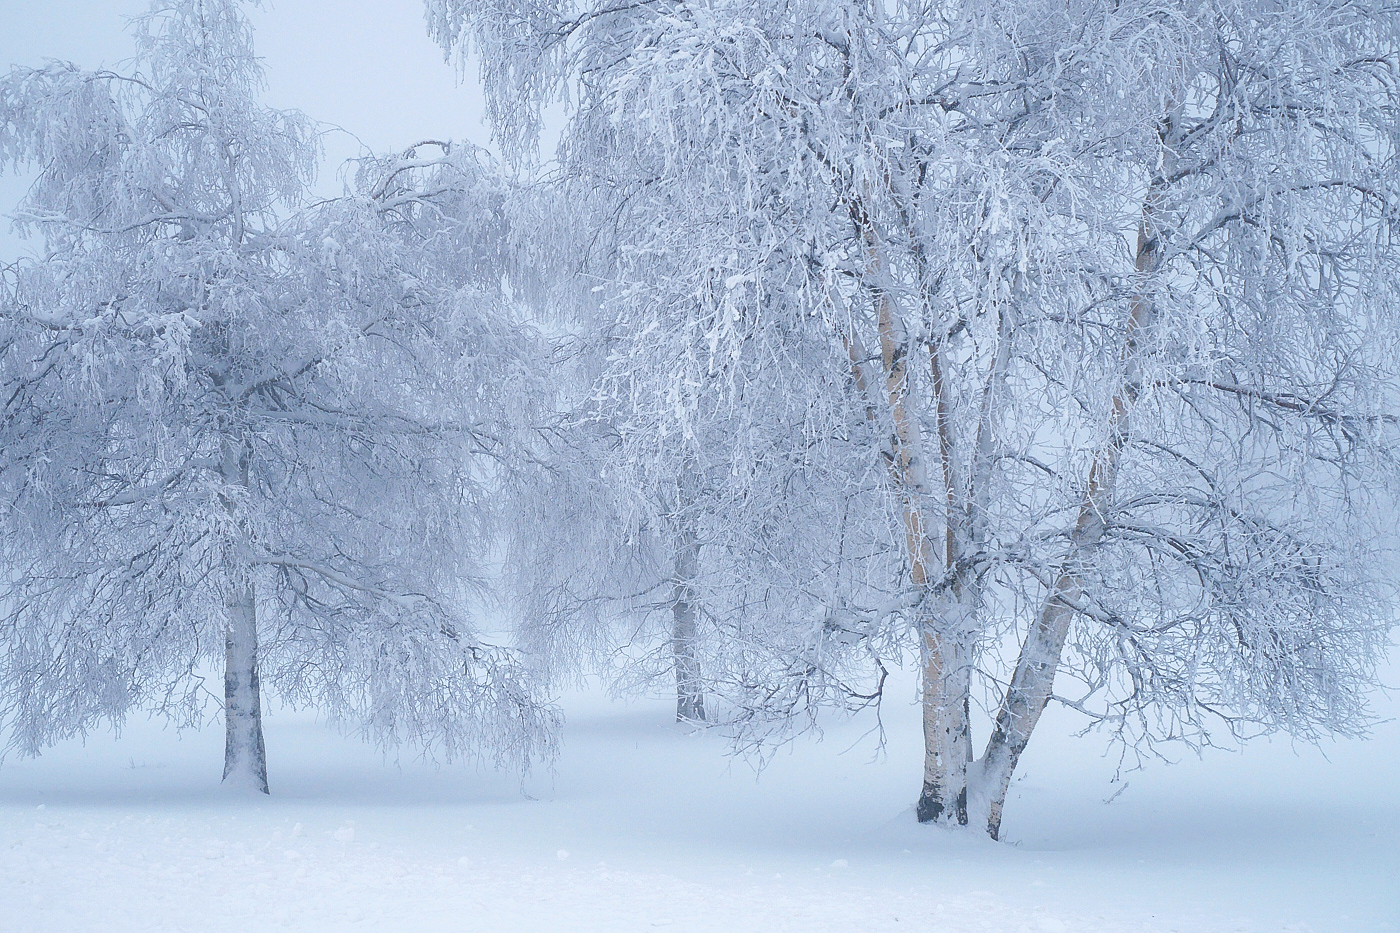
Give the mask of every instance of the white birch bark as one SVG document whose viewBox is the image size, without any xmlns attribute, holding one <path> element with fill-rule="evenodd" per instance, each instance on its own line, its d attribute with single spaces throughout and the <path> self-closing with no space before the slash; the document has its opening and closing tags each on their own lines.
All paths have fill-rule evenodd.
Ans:
<svg viewBox="0 0 1400 933">
<path fill-rule="evenodd" d="M 258 669 L 258 651 L 256 593 L 254 582 L 250 579 L 235 584 L 226 600 L 227 618 L 225 633 L 225 717 L 226 739 L 223 784 L 233 789 L 269 793 L 261 715 L 261 702 Z M 245 446 L 227 437 L 223 443 L 223 461 L 222 472 L 225 483 L 242 491 L 247 491 L 250 478 L 249 452 Z M 227 495 L 223 505 L 231 514 L 238 506 Z"/>
<path fill-rule="evenodd" d="M 971 758 L 970 723 L 971 654 L 968 642 L 976 596 L 959 566 L 966 550 L 968 526 L 963 491 L 957 475 L 955 452 L 956 442 L 952 424 L 942 348 L 936 345 L 930 355 L 930 361 L 945 507 L 943 563 L 950 585 L 945 597 L 937 601 L 937 645 L 931 644 L 928 626 L 920 643 L 924 689 L 923 729 L 925 748 L 924 783 L 915 813 L 920 822 L 936 821 L 946 814 L 964 826 L 967 822 L 967 766 Z"/>
<path fill-rule="evenodd" d="M 1092 460 L 1070 546 L 1052 580 L 1051 587 L 1022 646 L 979 770 L 987 805 L 987 831 L 993 839 L 999 838 L 1002 813 L 1014 770 L 1050 698 L 1065 642 L 1083 590 L 1082 569 L 1103 537 L 1123 450 L 1129 434 L 1131 411 L 1142 389 L 1141 358 L 1143 341 L 1154 325 L 1155 307 L 1149 293 L 1149 280 L 1159 267 L 1161 251 L 1157 219 L 1166 185 L 1160 173 L 1150 185 L 1140 221 L 1135 260 L 1138 287 L 1129 309 L 1121 355 L 1122 381 L 1111 402 L 1105 441 Z"/>
<path fill-rule="evenodd" d="M 226 633 L 225 706 L 226 741 L 223 784 L 233 789 L 269 793 L 261 715 L 255 592 L 250 582 L 234 594 L 227 602 L 229 617 Z"/>
<path fill-rule="evenodd" d="M 915 622 L 920 644 L 922 718 L 925 741 L 925 768 L 916 814 L 921 823 L 950 818 L 966 822 L 966 698 L 967 664 L 956 633 L 930 599 L 921 605 Z M 893 425 L 890 471 L 901 493 L 901 517 L 912 586 L 926 592 L 936 581 L 937 556 L 926 506 L 932 499 L 927 476 L 921 428 L 911 409 L 907 329 L 888 288 L 877 289 L 877 320 L 886 403 Z M 884 270 L 872 245 L 872 267 L 878 275 Z M 867 239 L 874 237 L 867 224 Z"/>
</svg>

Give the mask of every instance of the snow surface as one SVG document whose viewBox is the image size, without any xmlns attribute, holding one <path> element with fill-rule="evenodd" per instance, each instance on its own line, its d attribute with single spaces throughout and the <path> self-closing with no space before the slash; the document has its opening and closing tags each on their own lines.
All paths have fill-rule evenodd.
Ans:
<svg viewBox="0 0 1400 933">
<path fill-rule="evenodd" d="M 1400 931 L 1400 803 L 1396 799 L 1400 727 L 1386 722 L 1370 741 L 1298 749 L 1278 740 L 1127 774 L 1128 786 L 1109 783 L 1117 760 L 1102 758 L 1102 739 L 1073 737 L 1074 717 L 1048 714 L 1025 759 L 1003 825 L 1009 845 L 916 824 L 911 813 L 919 777 L 918 721 L 911 682 L 899 683 L 885 712 L 888 750 L 877 755 L 867 718 L 830 723 L 823 742 L 802 739 L 778 754 L 757 780 L 749 764 L 727 758 L 720 737 L 670 723 L 673 700 L 611 701 L 599 689 L 567 695 L 563 753 L 554 771 L 519 779 L 474 768 L 391 760 L 300 713 L 276 712 L 265 723 L 273 798 L 221 792 L 221 729 L 179 734 L 145 722 L 0 766 L 0 931 L 394 931 L 903 931 L 1039 933 L 1246 931 Z"/>
</svg>

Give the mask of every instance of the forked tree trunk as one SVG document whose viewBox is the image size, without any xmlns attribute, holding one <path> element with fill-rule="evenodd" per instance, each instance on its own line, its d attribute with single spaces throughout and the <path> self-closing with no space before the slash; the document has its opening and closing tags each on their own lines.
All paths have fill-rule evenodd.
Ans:
<svg viewBox="0 0 1400 933">
<path fill-rule="evenodd" d="M 943 488 L 944 519 L 943 568 L 952 577 L 948 596 L 939 601 L 938 629 L 926 627 L 921 640 L 922 681 L 923 685 L 924 782 L 916 811 L 919 822 L 933 822 L 946 816 L 961 825 L 968 824 L 968 766 L 973 759 L 970 729 L 970 695 L 972 658 L 969 643 L 972 617 L 976 612 L 977 595 L 960 564 L 969 541 L 971 515 L 963 503 L 963 492 L 955 466 L 955 438 L 950 417 L 951 410 L 942 346 L 934 345 L 929 356 Z"/>
<path fill-rule="evenodd" d="M 688 529 L 679 537 L 675 559 L 675 575 L 673 583 L 673 633 L 672 644 L 675 668 L 678 722 L 703 722 L 705 718 L 702 683 L 696 644 L 698 628 L 698 614 L 693 585 L 698 573 L 699 557 L 699 544 L 693 530 Z"/>
<path fill-rule="evenodd" d="M 262 725 L 257 657 L 256 604 L 254 587 L 250 582 L 228 600 L 228 620 L 226 632 L 225 704 L 226 742 L 223 783 L 232 788 L 254 790 L 265 794 L 269 793 Z"/>
<path fill-rule="evenodd" d="M 1083 592 L 1083 570 L 1103 537 L 1129 427 L 1130 414 L 1142 388 L 1141 363 L 1142 343 L 1155 322 L 1155 309 L 1149 294 L 1149 279 L 1161 263 L 1157 215 L 1166 185 L 1159 176 L 1149 189 L 1140 224 L 1135 260 L 1139 288 L 1130 306 L 1121 358 L 1123 381 L 1113 399 L 1107 426 L 1107 440 L 1093 458 L 1070 547 L 1050 585 L 1050 590 L 1024 642 L 981 763 L 981 773 L 988 804 L 987 831 L 993 839 L 999 838 L 1002 813 L 1014 770 L 1050 698 L 1067 636 Z"/>
<path fill-rule="evenodd" d="M 925 768 L 916 814 L 921 823 L 949 819 L 966 824 L 967 730 L 966 714 L 969 671 L 957 620 L 931 613 L 932 606 L 925 606 L 918 626 L 921 656 L 921 698 L 925 745 Z M 908 333 L 888 291 L 878 294 L 878 324 L 886 401 L 893 425 L 891 472 L 901 492 L 902 519 L 912 585 L 926 591 L 934 584 L 937 562 L 932 522 L 926 511 L 934 500 L 929 485 L 920 425 L 909 404 Z"/>
<path fill-rule="evenodd" d="M 891 296 L 882 290 L 876 294 L 883 383 L 878 393 L 865 372 L 866 351 L 854 329 L 845 338 L 856 388 L 866 402 L 866 420 L 877 423 L 880 407 L 889 413 L 893 428 L 885 462 L 894 487 L 900 492 L 901 518 L 912 585 L 927 592 L 937 562 L 931 522 L 925 510 L 934 500 L 927 479 L 920 424 L 909 409 L 908 335 Z M 915 816 L 923 823 L 951 818 L 966 824 L 967 768 L 971 755 L 967 725 L 970 669 L 954 627 L 925 607 L 916 626 L 920 639 L 921 665 L 921 698 L 925 743 L 925 768 Z M 882 268 L 874 235 L 860 208 L 852 206 L 853 221 L 864 231 L 872 273 L 878 281 Z"/>
</svg>

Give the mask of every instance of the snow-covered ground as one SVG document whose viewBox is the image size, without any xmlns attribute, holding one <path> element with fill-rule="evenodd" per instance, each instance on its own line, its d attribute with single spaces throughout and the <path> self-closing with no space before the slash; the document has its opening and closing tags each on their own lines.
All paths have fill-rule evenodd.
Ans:
<svg viewBox="0 0 1400 933">
<path fill-rule="evenodd" d="M 1332 743 L 1321 753 L 1279 741 L 1131 773 L 1120 796 L 1100 739 L 1071 737 L 1072 717 L 1048 717 L 1028 754 L 1008 808 L 1004 844 L 914 824 L 911 807 L 920 774 L 916 710 L 910 701 L 886 708 L 887 752 L 876 755 L 867 720 L 831 724 L 822 743 L 803 739 L 779 754 L 757 780 L 750 765 L 725 758 L 720 738 L 671 724 L 666 701 L 613 702 L 596 690 L 567 695 L 563 753 L 554 771 L 519 780 L 471 767 L 393 761 L 299 713 L 277 712 L 266 723 L 273 798 L 230 797 L 217 789 L 223 739 L 218 728 L 180 735 L 150 723 L 60 746 L 36 761 L 9 759 L 0 770 L 0 931 L 221 931 L 302 930 L 465 931 L 682 930 L 711 931 L 977 931 L 1059 933 L 1102 931 L 1400 931 L 1400 726 L 1386 722 L 1369 742 Z"/>
</svg>

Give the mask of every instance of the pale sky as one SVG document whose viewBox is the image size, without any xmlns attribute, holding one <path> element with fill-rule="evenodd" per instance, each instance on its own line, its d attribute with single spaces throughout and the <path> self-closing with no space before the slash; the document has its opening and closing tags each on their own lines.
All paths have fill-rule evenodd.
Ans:
<svg viewBox="0 0 1400 933">
<path fill-rule="evenodd" d="M 423 138 L 448 138 L 488 145 L 489 133 L 482 123 L 483 108 L 473 73 L 462 78 L 425 34 L 422 0 L 268 0 L 252 12 L 256 46 L 266 68 L 268 105 L 299 109 L 318 121 L 344 127 L 373 151 L 396 150 Z M 125 19 L 146 10 L 149 0 L 0 0 L 0 70 L 15 65 L 37 65 L 48 59 L 71 60 L 84 67 L 113 66 L 130 57 L 132 49 Z M 325 194 L 340 191 L 335 167 L 360 151 L 359 143 L 342 132 L 325 137 L 326 161 L 319 186 Z M 8 212 L 20 197 L 28 180 L 0 174 L 0 216 Z M 26 249 L 10 232 L 8 220 L 0 219 L 0 260 L 11 259 Z"/>
</svg>

